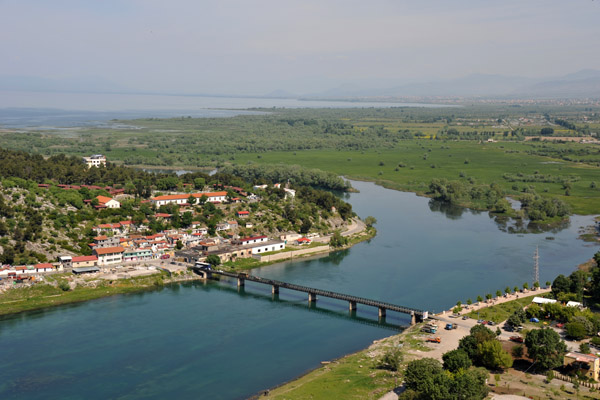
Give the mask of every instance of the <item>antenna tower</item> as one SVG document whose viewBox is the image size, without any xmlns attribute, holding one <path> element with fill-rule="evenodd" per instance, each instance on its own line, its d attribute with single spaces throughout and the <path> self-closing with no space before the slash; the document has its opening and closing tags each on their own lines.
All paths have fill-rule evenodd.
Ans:
<svg viewBox="0 0 600 400">
<path fill-rule="evenodd" d="M 534 260 L 534 283 L 537 282 L 539 283 L 539 250 L 538 246 L 536 246 L 536 250 L 533 258 Z"/>
</svg>

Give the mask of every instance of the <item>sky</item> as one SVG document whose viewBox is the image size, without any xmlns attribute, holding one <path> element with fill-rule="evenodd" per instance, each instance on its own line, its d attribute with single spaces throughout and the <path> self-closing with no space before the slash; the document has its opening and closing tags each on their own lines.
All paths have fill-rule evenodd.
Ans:
<svg viewBox="0 0 600 400">
<path fill-rule="evenodd" d="M 218 0 L 119 0 L 0 0 L 0 76 L 33 78 L 77 82 L 86 85 L 155 93 L 265 94 L 278 89 L 301 95 L 341 86 L 362 87 L 383 87 L 408 83 L 454 79 L 473 74 L 494 74 L 531 77 L 554 77 L 586 69 L 600 69 L 600 0 L 505 0 L 501 1 L 433 0 L 418 1 L 390 0 Z"/>
</svg>

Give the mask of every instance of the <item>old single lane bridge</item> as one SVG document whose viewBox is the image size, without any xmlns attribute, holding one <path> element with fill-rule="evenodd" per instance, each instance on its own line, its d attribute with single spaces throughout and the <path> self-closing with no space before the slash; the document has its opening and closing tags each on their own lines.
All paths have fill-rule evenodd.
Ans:
<svg viewBox="0 0 600 400">
<path fill-rule="evenodd" d="M 281 288 L 307 293 L 309 302 L 316 302 L 318 296 L 348 301 L 350 311 L 356 310 L 358 304 L 366 305 L 378 308 L 380 318 L 384 318 L 387 311 L 394 311 L 411 315 L 411 325 L 416 323 L 417 319 L 421 321 L 428 318 L 428 312 L 421 310 L 365 298 L 309 287 L 250 275 L 246 273 L 235 273 L 209 269 L 195 266 L 193 269 L 205 279 L 210 279 L 214 275 L 218 275 L 225 276 L 237 279 L 238 286 L 244 286 L 246 281 L 250 281 L 272 286 L 272 293 L 277 294 Z"/>
</svg>

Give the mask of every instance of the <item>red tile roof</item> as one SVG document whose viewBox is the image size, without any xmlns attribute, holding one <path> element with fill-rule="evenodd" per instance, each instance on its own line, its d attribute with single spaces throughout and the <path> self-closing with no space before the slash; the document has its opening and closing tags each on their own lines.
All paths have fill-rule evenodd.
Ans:
<svg viewBox="0 0 600 400">
<path fill-rule="evenodd" d="M 36 268 L 54 268 L 54 266 L 50 263 L 40 263 L 33 266 Z"/>
<path fill-rule="evenodd" d="M 89 256 L 78 256 L 72 257 L 72 262 L 74 263 L 78 262 L 82 262 L 97 261 L 97 257 L 93 255 Z"/>
<path fill-rule="evenodd" d="M 104 205 L 113 199 L 109 197 L 98 195 L 100 196 L 96 196 L 96 200 L 97 198 L 100 205 Z"/>
<path fill-rule="evenodd" d="M 262 236 L 250 237 L 240 239 L 240 241 L 245 241 L 256 240 L 265 238 L 269 238 L 267 236 L 263 235 Z"/>
<path fill-rule="evenodd" d="M 125 249 L 121 246 L 118 246 L 114 247 L 100 248 L 94 249 L 94 253 L 95 251 L 97 255 L 113 254 L 116 253 L 121 253 L 125 251 Z"/>
</svg>

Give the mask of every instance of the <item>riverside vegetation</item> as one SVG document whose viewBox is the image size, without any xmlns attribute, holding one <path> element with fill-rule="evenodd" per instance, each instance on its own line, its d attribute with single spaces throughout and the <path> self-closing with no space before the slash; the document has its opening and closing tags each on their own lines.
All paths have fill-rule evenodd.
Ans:
<svg viewBox="0 0 600 400">
<path fill-rule="evenodd" d="M 296 165 L 312 169 L 302 178 L 327 182 L 330 178 L 318 178 L 326 171 L 355 179 L 371 180 L 390 188 L 432 195 L 438 194 L 431 185 L 435 178 L 450 190 L 451 196 L 442 196 L 459 205 L 499 212 L 511 212 L 503 197 L 524 198 L 528 204 L 520 215 L 512 215 L 540 222 L 557 222 L 570 212 L 581 214 L 600 213 L 599 196 L 600 147 L 596 144 L 569 141 L 589 138 L 600 131 L 599 106 L 520 106 L 499 104 L 430 109 L 406 108 L 319 110 L 263 110 L 267 115 L 248 115 L 222 119 L 199 118 L 146 119 L 120 122 L 120 128 L 81 128 L 67 133 L 37 131 L 0 133 L 0 146 L 12 149 L 27 149 L 47 156 L 58 153 L 81 155 L 103 153 L 116 162 L 137 167 L 206 168 L 230 166 L 240 172 L 247 163 L 256 164 L 267 171 L 265 165 L 274 164 L 268 171 L 272 174 L 284 169 L 293 174 Z M 335 185 L 324 185 L 337 190 Z"/>
</svg>

